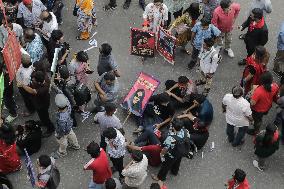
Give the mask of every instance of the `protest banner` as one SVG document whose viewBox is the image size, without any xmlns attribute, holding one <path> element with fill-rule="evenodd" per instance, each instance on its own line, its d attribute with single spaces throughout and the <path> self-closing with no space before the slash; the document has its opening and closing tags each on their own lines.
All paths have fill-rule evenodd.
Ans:
<svg viewBox="0 0 284 189">
<path fill-rule="evenodd" d="M 146 31 L 136 28 L 131 28 L 131 47 L 130 52 L 133 56 L 134 55 L 145 57 L 154 57 L 155 45 L 155 34 L 151 32 Z"/>
<path fill-rule="evenodd" d="M 27 169 L 28 176 L 33 188 L 35 187 L 35 180 L 36 182 L 35 177 L 36 179 L 35 173 L 33 167 L 33 165 L 31 161 L 30 157 L 27 152 L 25 148 L 24 150 L 25 154 L 25 162 Z"/>
<path fill-rule="evenodd" d="M 160 81 L 149 75 L 145 73 L 141 72 L 138 77 L 138 78 L 129 92 L 124 99 L 121 105 L 124 108 L 135 115 L 141 117 L 146 106 L 150 98 L 160 84 Z"/>
<path fill-rule="evenodd" d="M 6 65 L 7 70 L 9 74 L 10 83 L 12 82 L 15 76 L 17 71 L 19 68 L 21 64 L 21 55 L 20 46 L 19 42 L 18 42 L 14 32 L 10 31 L 9 30 L 7 41 L 5 44 L 2 52 L 3 54 L 4 61 Z"/>
<path fill-rule="evenodd" d="M 176 43 L 176 38 L 167 33 L 167 31 L 160 27 L 158 33 L 157 46 L 157 50 L 169 63 L 174 64 Z"/>
</svg>

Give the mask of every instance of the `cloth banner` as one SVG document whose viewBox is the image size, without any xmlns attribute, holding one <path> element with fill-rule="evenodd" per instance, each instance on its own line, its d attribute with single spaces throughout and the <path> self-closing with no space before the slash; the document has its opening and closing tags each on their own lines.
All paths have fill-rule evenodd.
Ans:
<svg viewBox="0 0 284 189">
<path fill-rule="evenodd" d="M 33 164 L 32 163 L 30 157 L 27 152 L 25 148 L 24 150 L 25 154 L 25 162 L 27 169 L 28 176 L 33 188 L 35 187 L 35 180 L 36 182 L 35 177 L 36 179 L 35 174 L 33 167 Z"/>
<path fill-rule="evenodd" d="M 130 52 L 133 56 L 134 55 L 145 57 L 154 57 L 155 45 L 155 33 L 146 31 L 136 28 L 131 28 L 131 48 Z"/>
<path fill-rule="evenodd" d="M 3 99 L 4 87 L 4 74 L 2 73 L 0 77 L 0 115 L 1 117 L 2 109 L 2 103 Z"/>
<path fill-rule="evenodd" d="M 9 32 L 7 41 L 4 47 L 2 52 L 3 54 L 4 61 L 6 65 L 7 70 L 9 74 L 10 82 L 14 79 L 15 75 L 21 64 L 21 54 L 19 42 L 18 42 L 14 32 Z"/>
<path fill-rule="evenodd" d="M 158 87 L 160 83 L 160 81 L 149 75 L 145 73 L 141 72 L 138 78 L 131 89 L 128 94 L 124 99 L 122 104 L 120 105 L 124 108 L 128 110 L 135 115 L 141 117 L 143 113 L 150 98 L 155 91 Z"/>
<path fill-rule="evenodd" d="M 157 50 L 169 63 L 174 64 L 175 62 L 175 56 L 176 42 L 176 38 L 167 33 L 167 31 L 160 27 L 158 33 L 157 46 Z"/>
</svg>

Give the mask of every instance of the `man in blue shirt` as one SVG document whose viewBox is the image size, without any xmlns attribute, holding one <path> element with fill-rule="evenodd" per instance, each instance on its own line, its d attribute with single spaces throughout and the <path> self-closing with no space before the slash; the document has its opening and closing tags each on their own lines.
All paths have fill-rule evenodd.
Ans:
<svg viewBox="0 0 284 189">
<path fill-rule="evenodd" d="M 192 29 L 192 35 L 191 37 L 193 49 L 190 63 L 188 64 L 188 68 L 191 69 L 195 66 L 200 51 L 203 44 L 203 40 L 207 38 L 214 38 L 214 39 L 218 38 L 221 33 L 221 31 L 216 27 L 212 24 L 211 25 L 211 20 L 205 17 L 203 17 L 200 22 L 197 22 Z"/>
<path fill-rule="evenodd" d="M 282 22 L 282 23 L 278 37 L 277 47 L 277 51 L 276 56 L 274 60 L 274 65 L 273 70 L 275 74 L 279 76 L 283 75 L 284 71 L 284 22 Z"/>
</svg>

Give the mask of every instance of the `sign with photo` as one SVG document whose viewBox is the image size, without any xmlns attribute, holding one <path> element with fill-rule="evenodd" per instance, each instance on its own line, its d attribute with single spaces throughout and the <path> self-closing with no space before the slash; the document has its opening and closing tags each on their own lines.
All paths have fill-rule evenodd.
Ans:
<svg viewBox="0 0 284 189">
<path fill-rule="evenodd" d="M 135 55 L 145 57 L 154 57 L 155 45 L 155 34 L 151 32 L 145 31 L 141 29 L 135 28 L 131 28 L 131 49 L 130 51 L 132 55 Z"/>
</svg>

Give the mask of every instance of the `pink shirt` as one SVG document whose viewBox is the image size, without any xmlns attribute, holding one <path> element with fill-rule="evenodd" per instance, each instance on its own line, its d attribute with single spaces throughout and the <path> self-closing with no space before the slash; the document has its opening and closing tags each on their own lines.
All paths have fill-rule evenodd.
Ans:
<svg viewBox="0 0 284 189">
<path fill-rule="evenodd" d="M 232 3 L 230 7 L 230 9 L 228 13 L 225 13 L 221 7 L 219 6 L 215 9 L 213 13 L 212 24 L 214 25 L 223 33 L 231 32 L 233 30 L 233 26 L 234 22 L 240 11 L 240 5 L 236 3 Z"/>
</svg>

